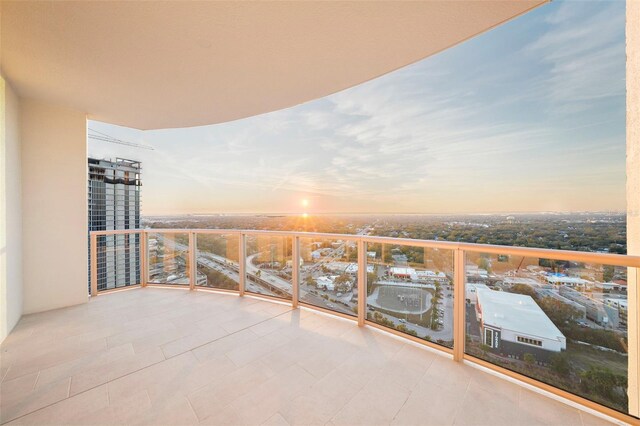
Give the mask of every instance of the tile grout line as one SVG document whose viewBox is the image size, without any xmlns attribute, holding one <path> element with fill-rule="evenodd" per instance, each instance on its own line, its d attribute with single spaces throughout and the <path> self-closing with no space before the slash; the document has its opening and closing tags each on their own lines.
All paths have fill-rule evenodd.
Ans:
<svg viewBox="0 0 640 426">
<path fill-rule="evenodd" d="M 107 384 L 107 395 L 108 393 L 108 384 L 114 381 L 128 376 L 166 361 L 170 359 L 194 350 L 206 345 L 223 339 L 262 323 L 269 321 L 287 313 L 294 311 L 294 309 L 292 308 L 279 314 L 233 332 L 221 337 L 202 344 L 168 358 L 166 358 L 163 351 L 162 351 L 164 359 L 118 377 L 108 380 L 104 383 L 92 387 L 73 395 L 74 397 L 85 393 Z M 14 418 L 3 421 L 0 424 L 1 425 L 17 420 L 34 413 L 52 406 L 69 399 L 73 397 L 67 397 Z"/>
<path fill-rule="evenodd" d="M 457 408 L 453 417 L 453 420 L 452 424 L 455 424 L 456 420 L 457 420 L 458 416 L 464 407 L 463 404 L 466 398 L 468 393 L 471 386 L 471 378 L 468 383 L 464 392 L 464 393 L 460 399 L 460 404 Z"/>
<path fill-rule="evenodd" d="M 413 389 L 410 389 L 409 393 L 402 405 L 395 414 L 390 423 L 391 424 L 394 422 L 398 415 L 402 410 L 414 392 L 417 385 L 414 385 Z M 427 371 L 430 369 L 433 362 L 433 359 L 429 366 L 422 375 L 417 383 L 418 383 L 427 375 Z"/>
<path fill-rule="evenodd" d="M 36 379 L 32 388 L 32 391 L 34 391 L 37 387 L 38 382 L 41 372 L 42 371 L 38 371 L 38 373 L 36 377 Z"/>
<path fill-rule="evenodd" d="M 167 360 L 194 350 L 227 337 L 248 329 L 255 326 L 279 317 L 287 313 L 294 311 L 294 309 L 290 309 L 274 316 L 263 320 L 249 326 L 245 327 L 233 332 L 221 337 L 217 338 L 194 347 L 190 349 L 167 358 Z M 258 336 L 261 337 L 263 336 Z"/>
</svg>

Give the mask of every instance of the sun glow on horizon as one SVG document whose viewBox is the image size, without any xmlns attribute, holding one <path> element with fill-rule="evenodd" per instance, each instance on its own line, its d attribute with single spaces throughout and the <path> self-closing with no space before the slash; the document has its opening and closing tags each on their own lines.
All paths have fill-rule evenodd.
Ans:
<svg viewBox="0 0 640 426">
<path fill-rule="evenodd" d="M 578 2 L 558 0 L 513 21 L 424 60 L 340 92 L 291 107 L 230 122 L 192 128 L 143 131 L 91 121 L 91 127 L 119 139 L 151 144 L 156 151 L 140 150 L 135 147 L 88 141 L 91 158 L 128 158 L 143 162 L 142 215 L 199 214 L 292 214 L 310 229 L 320 214 L 466 214 L 530 212 L 626 211 L 625 172 L 625 2 L 604 1 Z"/>
</svg>

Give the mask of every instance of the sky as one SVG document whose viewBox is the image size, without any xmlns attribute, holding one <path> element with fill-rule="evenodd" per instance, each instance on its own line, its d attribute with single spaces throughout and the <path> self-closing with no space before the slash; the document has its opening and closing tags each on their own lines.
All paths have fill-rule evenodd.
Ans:
<svg viewBox="0 0 640 426">
<path fill-rule="evenodd" d="M 227 123 L 192 128 L 142 131 L 91 121 L 88 127 L 121 139 L 154 147 L 154 151 L 89 140 L 89 155 L 98 158 L 129 158 L 143 161 L 142 215 L 241 213 L 411 213 L 440 214 L 560 211 L 625 211 L 625 1 L 554 1 L 495 29 L 438 54 L 353 88 L 291 108 Z"/>
</svg>

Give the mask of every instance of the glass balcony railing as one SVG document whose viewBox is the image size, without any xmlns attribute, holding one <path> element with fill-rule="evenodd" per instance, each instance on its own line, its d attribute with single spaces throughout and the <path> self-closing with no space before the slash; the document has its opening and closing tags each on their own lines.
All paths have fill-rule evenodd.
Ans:
<svg viewBox="0 0 640 426">
<path fill-rule="evenodd" d="M 246 259 L 245 264 L 246 272 L 245 291 L 251 293 L 291 300 L 293 294 L 292 273 L 293 269 L 292 254 L 292 238 L 288 237 L 265 235 L 247 235 L 245 239 Z"/>
<path fill-rule="evenodd" d="M 147 249 L 148 269 L 147 273 L 148 283 L 184 286 L 189 286 L 191 281 L 190 259 L 189 255 L 192 250 L 189 234 L 185 232 L 151 232 L 147 234 Z"/>
<path fill-rule="evenodd" d="M 436 249 L 405 244 L 382 244 L 368 243 L 366 252 L 367 268 L 367 320 L 438 345 L 453 348 L 454 271 L 453 266 L 453 251 L 446 249 Z"/>
<path fill-rule="evenodd" d="M 132 285 L 168 285 L 199 290 L 212 289 L 283 300 L 292 304 L 332 313 L 451 354 L 454 360 L 474 363 L 625 421 L 636 420 L 640 375 L 637 291 L 640 278 L 640 256 L 633 256 L 351 235 L 287 232 L 220 230 L 152 230 L 92 231 L 90 241 L 91 295 Z"/>
<path fill-rule="evenodd" d="M 357 309 L 358 287 L 357 283 L 358 273 L 358 251 L 356 241 L 345 238 L 318 238 L 300 238 L 300 251 L 299 268 L 300 272 L 299 289 L 299 302 L 324 309 L 341 313 L 352 317 L 357 316 Z"/>
<path fill-rule="evenodd" d="M 196 250 L 198 279 L 196 281 L 195 285 L 199 287 L 238 291 L 240 282 L 239 263 L 239 255 L 240 239 L 239 235 L 230 234 L 206 233 L 198 233 L 196 236 Z"/>
</svg>

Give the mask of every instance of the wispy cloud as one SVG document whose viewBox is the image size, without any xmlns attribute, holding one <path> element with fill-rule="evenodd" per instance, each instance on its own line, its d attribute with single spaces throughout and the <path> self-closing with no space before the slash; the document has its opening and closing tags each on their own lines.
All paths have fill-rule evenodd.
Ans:
<svg viewBox="0 0 640 426">
<path fill-rule="evenodd" d="M 127 156 L 141 156 L 144 163 L 144 208 L 146 212 L 287 211 L 298 209 L 300 197 L 314 198 L 314 210 L 428 212 L 572 209 L 624 209 L 624 2 L 570 2 L 556 1 L 482 36 L 409 67 L 345 91 L 300 106 L 234 122 L 199 128 L 141 132 L 95 124 L 121 138 L 143 139 L 157 148 L 153 153 L 139 153 L 123 146 Z M 91 149 L 99 155 L 114 149 L 92 143 Z"/>
</svg>

